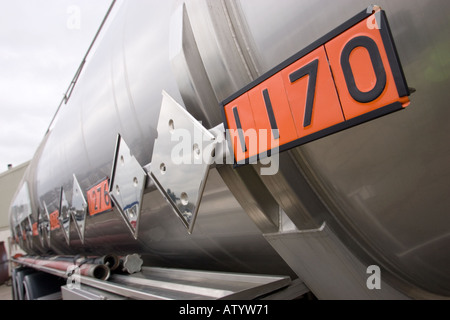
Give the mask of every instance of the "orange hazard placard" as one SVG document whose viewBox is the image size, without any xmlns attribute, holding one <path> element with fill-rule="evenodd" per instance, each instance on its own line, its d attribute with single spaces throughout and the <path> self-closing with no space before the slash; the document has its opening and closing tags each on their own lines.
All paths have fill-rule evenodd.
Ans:
<svg viewBox="0 0 450 320">
<path fill-rule="evenodd" d="M 35 221 L 32 225 L 32 235 L 34 236 L 38 236 L 39 232 L 38 234 L 38 223 L 36 222 Z"/>
<path fill-rule="evenodd" d="M 395 47 L 384 10 L 368 14 L 365 10 L 284 62 L 222 102 L 224 123 L 234 156 L 236 166 L 252 162 L 278 151 L 283 151 L 402 109 L 409 104 L 409 92 Z"/>
<path fill-rule="evenodd" d="M 112 209 L 112 205 L 111 200 L 109 194 L 109 186 L 108 179 L 105 179 L 91 188 L 87 192 L 87 199 L 89 211 L 89 215 L 92 216 Z"/>
<path fill-rule="evenodd" d="M 59 217 L 59 212 L 60 211 L 56 210 L 55 211 L 49 214 L 50 226 L 50 230 L 52 231 L 60 228 Z"/>
</svg>

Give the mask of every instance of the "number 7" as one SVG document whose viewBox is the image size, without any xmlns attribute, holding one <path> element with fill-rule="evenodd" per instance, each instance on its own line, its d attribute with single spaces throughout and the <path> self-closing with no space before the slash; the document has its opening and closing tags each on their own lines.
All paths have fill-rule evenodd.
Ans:
<svg viewBox="0 0 450 320">
<path fill-rule="evenodd" d="M 315 59 L 307 65 L 297 70 L 289 75 L 289 79 L 291 84 L 307 75 L 309 76 L 306 102 L 304 120 L 303 127 L 307 127 L 307 126 L 311 125 L 315 93 L 317 77 L 319 59 Z"/>
</svg>

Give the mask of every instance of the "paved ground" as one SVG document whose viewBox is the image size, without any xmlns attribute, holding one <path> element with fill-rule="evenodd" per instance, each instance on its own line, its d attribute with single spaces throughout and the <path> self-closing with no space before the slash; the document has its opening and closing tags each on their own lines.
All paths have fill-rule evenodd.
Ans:
<svg viewBox="0 0 450 320">
<path fill-rule="evenodd" d="M 8 285 L 4 284 L 0 286 L 0 300 L 12 300 L 11 290 L 11 286 L 6 286 Z"/>
</svg>

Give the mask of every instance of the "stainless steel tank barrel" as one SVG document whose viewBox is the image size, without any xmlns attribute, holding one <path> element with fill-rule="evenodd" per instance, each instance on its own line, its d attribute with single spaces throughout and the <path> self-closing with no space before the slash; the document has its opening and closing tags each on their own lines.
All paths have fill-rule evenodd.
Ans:
<svg viewBox="0 0 450 320">
<path fill-rule="evenodd" d="M 139 165 L 144 167 L 151 163 L 157 131 L 163 90 L 209 130 L 223 123 L 220 102 L 354 16 L 368 5 L 354 0 L 338 1 L 257 0 L 149 1 L 117 1 L 107 24 L 89 56 L 68 101 L 59 111 L 56 122 L 45 137 L 28 169 L 11 211 L 11 228 L 17 240 L 28 253 L 82 254 L 93 255 L 139 253 L 148 265 L 259 273 L 285 274 L 306 279 L 313 288 L 329 288 L 328 280 L 318 281 L 318 275 L 327 273 L 326 259 L 320 260 L 321 251 L 311 248 L 320 242 L 320 234 L 342 251 L 342 256 L 355 256 L 361 265 L 381 265 L 386 281 L 397 290 L 411 297 L 446 297 L 450 295 L 449 257 L 450 211 L 449 118 L 450 47 L 448 43 L 450 2 L 382 1 L 377 2 L 386 13 L 408 85 L 414 88 L 410 106 L 404 111 L 383 117 L 295 148 L 280 154 L 278 173 L 265 176 L 259 174 L 260 164 L 235 168 L 228 164 L 218 165 L 209 171 L 193 233 L 189 234 L 160 192 L 155 188 L 145 188 L 136 238 L 116 207 L 80 218 L 79 224 L 63 209 L 65 200 L 72 201 L 77 183 L 85 198 L 93 197 L 107 206 L 110 201 L 107 183 L 111 177 L 118 133 Z"/>
</svg>

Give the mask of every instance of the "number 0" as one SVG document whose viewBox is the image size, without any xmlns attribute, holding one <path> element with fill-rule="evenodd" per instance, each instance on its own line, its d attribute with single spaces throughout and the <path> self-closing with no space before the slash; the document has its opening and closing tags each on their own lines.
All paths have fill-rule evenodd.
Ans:
<svg viewBox="0 0 450 320">
<path fill-rule="evenodd" d="M 380 54 L 378 47 L 374 40 L 366 36 L 360 36 L 354 38 L 347 43 L 342 51 L 341 60 L 341 66 L 349 92 L 353 99 L 362 103 L 367 103 L 373 101 L 379 97 L 385 89 L 386 83 L 386 74 Z M 352 69 L 350 63 L 350 55 L 356 47 L 364 47 L 368 51 L 377 80 L 374 88 L 367 92 L 363 92 L 359 90 L 356 84 Z"/>
</svg>

